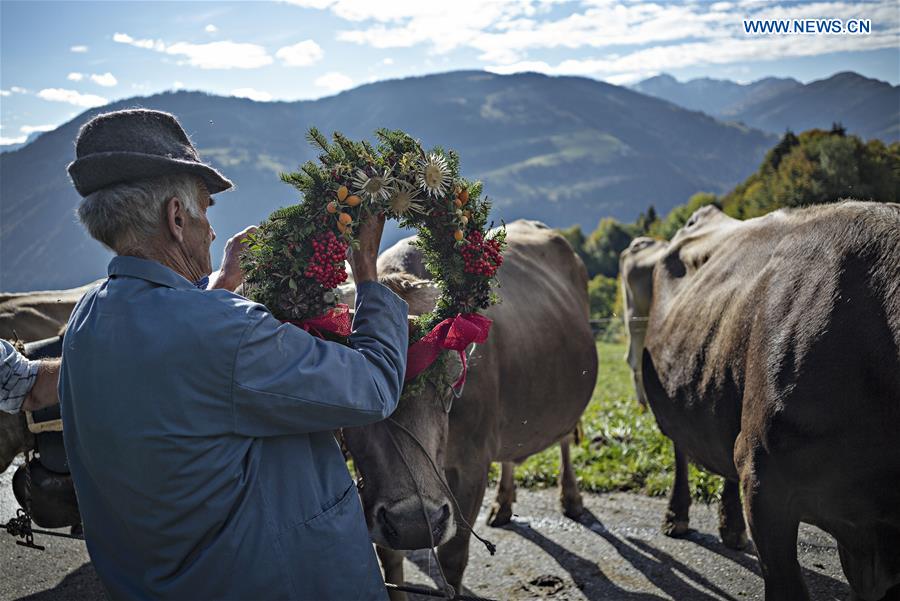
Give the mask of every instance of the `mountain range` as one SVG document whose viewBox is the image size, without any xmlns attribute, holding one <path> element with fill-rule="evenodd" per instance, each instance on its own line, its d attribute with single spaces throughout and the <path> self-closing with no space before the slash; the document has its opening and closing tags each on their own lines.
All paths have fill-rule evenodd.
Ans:
<svg viewBox="0 0 900 601">
<path fill-rule="evenodd" d="M 830 129 L 834 122 L 841 123 L 848 131 L 865 139 L 877 138 L 887 142 L 900 141 L 900 85 L 893 86 L 886 82 L 865 77 L 853 72 L 839 72 L 830 77 L 805 84 L 790 78 L 765 78 L 751 83 L 741 84 L 726 80 L 701 78 L 680 82 L 670 75 L 664 74 L 644 80 L 632 86 L 634 90 L 669 101 L 685 108 L 701 111 L 722 120 L 739 122 L 770 133 L 781 134 L 789 128 L 796 132 L 814 128 Z"/>
<path fill-rule="evenodd" d="M 577 223 L 590 230 L 604 216 L 630 221 L 652 204 L 662 214 L 700 190 L 723 194 L 753 173 L 778 136 L 737 122 L 720 120 L 697 110 L 640 91 L 581 77 L 553 77 L 532 73 L 500 75 L 479 71 L 461 71 L 373 83 L 315 101 L 269 102 L 183 91 L 127 99 L 85 112 L 18 149 L 0 154 L 0 290 L 11 291 L 73 287 L 103 276 L 110 254 L 84 233 L 73 212 L 79 200 L 64 168 L 74 157 L 74 142 L 80 126 L 98 113 L 129 107 L 143 107 L 169 111 L 178 117 L 203 157 L 237 183 L 234 190 L 221 195 L 209 216 L 219 235 L 213 246 L 215 264 L 230 234 L 265 218 L 274 209 L 299 201 L 299 193 L 279 180 L 279 173 L 290 171 L 316 156 L 304 137 L 310 125 L 327 132 L 338 130 L 352 138 L 372 138 L 377 127 L 401 128 L 420 139 L 426 148 L 437 145 L 459 151 L 463 176 L 484 181 L 486 194 L 493 199 L 496 221 L 531 217 L 562 228 Z M 737 95 L 723 103 L 733 107 L 747 97 L 775 99 L 767 84 L 751 94 Z M 383 242 L 389 245 L 407 233 L 389 227 Z M 815 111 L 831 110 L 819 103 Z M 894 114 L 883 110 L 885 122 Z"/>
</svg>

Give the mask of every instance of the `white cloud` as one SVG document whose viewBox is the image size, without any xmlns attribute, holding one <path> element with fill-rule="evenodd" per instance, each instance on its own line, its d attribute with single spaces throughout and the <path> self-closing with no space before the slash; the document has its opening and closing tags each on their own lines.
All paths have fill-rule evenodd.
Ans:
<svg viewBox="0 0 900 601">
<path fill-rule="evenodd" d="M 101 86 L 106 87 L 113 87 L 117 85 L 118 81 L 112 73 L 108 72 L 103 74 L 94 74 L 90 75 L 90 79 L 95 83 Z"/>
<path fill-rule="evenodd" d="M 698 65 L 727 64 L 748 61 L 782 60 L 789 57 L 813 56 L 838 51 L 857 51 L 896 47 L 896 37 L 889 34 L 873 34 L 866 36 L 848 36 L 839 40 L 832 36 L 811 36 L 803 38 L 803 44 L 798 43 L 794 36 L 761 36 L 738 39 L 697 42 L 651 47 L 622 55 L 611 55 L 603 58 L 569 59 L 552 66 L 545 61 L 522 61 L 511 64 L 499 64 L 485 67 L 488 71 L 505 74 L 527 71 L 535 71 L 553 75 L 601 76 L 605 79 L 641 72 L 661 72 Z"/>
<path fill-rule="evenodd" d="M 179 42 L 166 47 L 165 52 L 171 55 L 179 55 L 187 57 L 189 65 L 205 69 L 254 69 L 271 64 L 274 60 L 267 53 L 264 47 L 254 44 L 225 41 L 202 44 L 195 44 L 184 42 Z"/>
<path fill-rule="evenodd" d="M 184 82 L 178 81 L 174 81 L 173 84 L 173 89 L 183 89 L 185 86 Z"/>
<path fill-rule="evenodd" d="M 0 146 L 10 145 L 15 144 L 23 144 L 27 139 L 27 135 L 16 137 L 8 137 L 0 136 Z"/>
<path fill-rule="evenodd" d="M 89 108 L 106 105 L 108 101 L 104 98 L 96 95 L 86 94 L 82 94 L 76 91 L 72 90 L 57 88 L 47 88 L 39 91 L 37 95 L 44 100 L 67 103 L 86 108 Z"/>
<path fill-rule="evenodd" d="M 113 41 L 120 43 L 128 44 L 139 48 L 155 50 L 161 52 L 165 52 L 165 44 L 160 40 L 155 41 L 148 39 L 136 39 L 127 34 L 116 32 L 113 37 Z"/>
<path fill-rule="evenodd" d="M 56 129 L 56 126 L 47 124 L 48 125 L 39 125 L 31 126 L 27 125 L 20 127 L 20 131 L 25 134 L 30 134 L 36 132 L 43 132 L 50 131 Z"/>
<path fill-rule="evenodd" d="M 198 44 L 187 42 L 178 42 L 168 45 L 161 40 L 136 39 L 127 34 L 116 32 L 113 37 L 114 41 L 175 56 L 186 56 L 186 64 L 203 69 L 253 69 L 271 64 L 273 60 L 262 46 L 249 43 L 239 43 L 228 41 L 221 41 Z"/>
<path fill-rule="evenodd" d="M 336 93 L 347 89 L 353 86 L 353 80 L 346 75 L 339 72 L 331 71 L 317 78 L 314 82 L 315 86 L 322 88 L 330 92 Z"/>
<path fill-rule="evenodd" d="M 280 59 L 285 66 L 309 66 L 321 60 L 324 55 L 322 48 L 313 40 L 305 40 L 293 45 L 280 48 L 276 53 L 276 57 Z"/>
<path fill-rule="evenodd" d="M 17 86 L 13 86 L 9 89 L 14 93 L 21 93 L 23 94 L 28 92 L 29 91 L 25 89 Z"/>
<path fill-rule="evenodd" d="M 85 53 L 88 51 L 88 47 L 85 45 L 74 45 L 70 47 L 70 51 L 74 53 Z"/>
<path fill-rule="evenodd" d="M 383 65 L 392 65 L 394 64 L 394 60 L 392 58 L 388 57 L 383 59 L 382 62 Z"/>
<path fill-rule="evenodd" d="M 7 90 L 4 90 L 0 89 L 0 96 L 6 97 L 11 95 L 11 91 Z"/>
<path fill-rule="evenodd" d="M 211 24 L 207 24 L 204 29 L 206 32 L 210 33 L 214 33 L 219 30 L 218 29 L 215 25 Z"/>
<path fill-rule="evenodd" d="M 272 95 L 268 92 L 257 90 L 253 88 L 239 88 L 231 90 L 231 95 L 238 97 L 251 99 L 252 100 L 263 102 L 272 100 Z"/>
<path fill-rule="evenodd" d="M 629 74 L 677 68 L 688 65 L 732 62 L 785 57 L 896 47 L 900 41 L 900 24 L 897 19 L 896 2 L 855 3 L 842 0 L 824 0 L 808 3 L 743 0 L 704 2 L 639 2 L 619 0 L 583 0 L 579 3 L 569 3 L 559 17 L 549 11 L 562 0 L 455 0 L 451 3 L 423 2 L 416 0 L 387 0 L 378 3 L 367 0 L 287 0 L 299 6 L 327 10 L 348 22 L 351 28 L 337 32 L 336 39 L 380 49 L 425 46 L 431 54 L 445 55 L 461 48 L 475 49 L 492 71 L 513 72 L 525 67 L 551 73 L 606 74 L 625 82 Z M 878 30 L 868 36 L 745 36 L 742 24 L 744 18 L 788 19 L 824 16 L 831 18 L 869 18 Z M 621 54 L 624 47 L 624 55 L 608 54 L 586 59 L 573 59 L 551 66 L 529 54 L 541 50 L 610 49 Z"/>
<path fill-rule="evenodd" d="M 71 72 L 67 75 L 67 79 L 70 81 L 79 81 L 83 80 L 84 76 L 84 74 L 76 72 Z"/>
</svg>

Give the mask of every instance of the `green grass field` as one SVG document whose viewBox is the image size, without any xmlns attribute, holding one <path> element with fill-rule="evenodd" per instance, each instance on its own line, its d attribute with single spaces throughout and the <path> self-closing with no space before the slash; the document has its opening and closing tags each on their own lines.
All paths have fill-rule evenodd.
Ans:
<svg viewBox="0 0 900 601">
<path fill-rule="evenodd" d="M 581 490 L 596 492 L 619 491 L 633 491 L 655 496 L 667 495 L 671 486 L 674 472 L 674 456 L 671 442 L 661 434 L 650 411 L 642 409 L 636 399 L 629 368 L 624 360 L 626 346 L 621 343 L 598 342 L 599 378 L 592 398 L 582 418 L 584 436 L 581 442 L 573 451 L 572 455 Z M 559 446 L 554 446 L 530 458 L 516 469 L 516 478 L 519 485 L 527 487 L 548 487 L 556 485 L 559 471 Z M 690 471 L 691 488 L 695 499 L 708 502 L 718 499 L 721 491 L 721 479 L 691 466 Z"/>
</svg>

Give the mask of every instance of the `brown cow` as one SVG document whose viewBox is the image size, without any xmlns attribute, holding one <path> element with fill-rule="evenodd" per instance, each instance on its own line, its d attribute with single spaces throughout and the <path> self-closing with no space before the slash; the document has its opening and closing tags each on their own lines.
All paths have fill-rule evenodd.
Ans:
<svg viewBox="0 0 900 601">
<path fill-rule="evenodd" d="M 0 293 L 0 338 L 11 340 L 17 338 L 23 342 L 30 342 L 56 336 L 65 325 L 77 301 L 91 288 L 100 282 L 95 282 L 84 286 L 68 290 L 45 291 L 16 293 Z M 24 414 L 8 414 L 0 411 L 0 472 L 5 471 L 17 454 L 34 448 L 34 437 L 28 432 Z"/>
<path fill-rule="evenodd" d="M 812 523 L 836 537 L 844 572 L 857 599 L 900 599 L 900 250 L 900 205 L 847 202 L 781 212 L 742 222 L 730 220 L 713 207 L 704 207 L 675 237 L 655 267 L 653 299 L 642 363 L 644 388 L 660 428 L 694 460 L 729 479 L 740 481 L 745 510 L 762 567 L 767 601 L 809 599 L 797 559 L 798 522 Z"/>
<path fill-rule="evenodd" d="M 632 371 L 636 394 L 639 402 L 646 407 L 647 401 L 641 378 L 641 362 L 653 294 L 653 270 L 656 263 L 665 253 L 669 243 L 641 236 L 635 239 L 620 255 L 620 267 L 624 304 L 624 315 L 629 338 L 626 359 Z M 674 445 L 675 466 L 674 481 L 661 531 L 668 536 L 677 537 L 683 536 L 689 532 L 689 512 L 691 496 L 688 478 L 688 458 L 678 445 Z M 737 480 L 725 480 L 719 511 L 719 533 L 724 544 L 731 549 L 744 549 L 748 542 Z"/>
<path fill-rule="evenodd" d="M 565 239 L 540 223 L 520 221 L 508 225 L 508 249 L 499 275 L 501 303 L 485 312 L 494 321 L 488 341 L 471 353 L 467 383 L 461 398 L 453 399 L 449 386 L 459 373 L 460 363 L 455 354 L 443 354 L 445 368 L 434 381 L 427 382 L 416 398 L 404 398 L 389 421 L 344 431 L 345 440 L 362 478 L 361 495 L 371 536 L 379 546 L 398 550 L 440 546 L 438 554 L 449 583 L 459 590 L 468 555 L 470 532 L 463 524 L 475 522 L 487 482 L 491 462 L 519 462 L 570 435 L 591 396 L 597 376 L 597 352 L 588 319 L 587 276 L 584 266 Z M 380 552 L 388 582 L 403 582 L 401 554 Z M 397 290 L 414 307 L 420 292 L 434 298 L 433 286 Z M 564 503 L 580 501 L 572 474 L 563 491 Z M 441 482 L 445 476 L 449 492 Z"/>
<path fill-rule="evenodd" d="M 104 280 L 97 281 L 74 289 L 15 293 L 0 293 L 0 338 L 12 340 L 16 336 L 25 343 L 58 335 L 59 331 L 64 327 L 77 301 L 89 290 Z"/>
</svg>

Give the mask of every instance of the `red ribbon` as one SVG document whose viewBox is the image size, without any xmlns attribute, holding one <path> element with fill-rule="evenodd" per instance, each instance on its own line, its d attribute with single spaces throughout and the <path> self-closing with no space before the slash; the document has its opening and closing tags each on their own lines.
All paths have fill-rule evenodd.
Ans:
<svg viewBox="0 0 900 601">
<path fill-rule="evenodd" d="M 349 306 L 343 303 L 339 303 L 334 307 L 321 316 L 300 321 L 295 321 L 287 320 L 286 323 L 291 323 L 320 338 L 324 338 L 324 333 L 330 333 L 345 337 L 351 335 L 351 322 Z"/>
<path fill-rule="evenodd" d="M 467 369 L 465 350 L 471 343 L 481 344 L 487 340 L 492 321 L 483 315 L 471 314 L 459 314 L 454 318 L 446 319 L 433 328 L 431 332 L 408 348 L 405 380 L 409 381 L 418 375 L 433 363 L 444 349 L 459 352 L 463 368 L 460 377 L 453 386 L 456 391 L 465 384 Z"/>
</svg>

